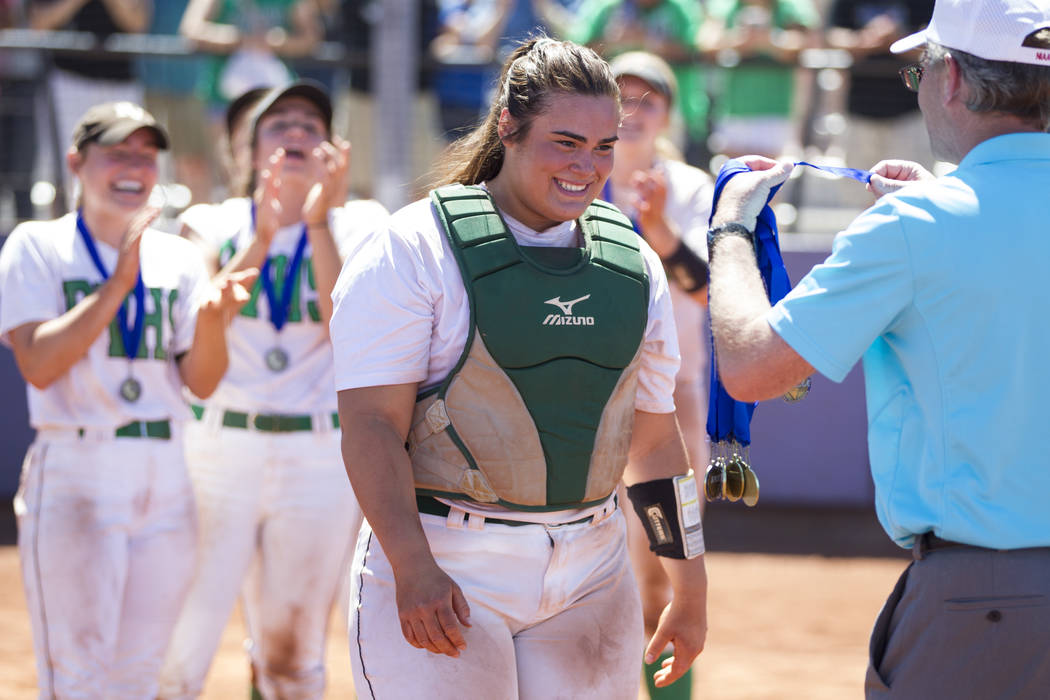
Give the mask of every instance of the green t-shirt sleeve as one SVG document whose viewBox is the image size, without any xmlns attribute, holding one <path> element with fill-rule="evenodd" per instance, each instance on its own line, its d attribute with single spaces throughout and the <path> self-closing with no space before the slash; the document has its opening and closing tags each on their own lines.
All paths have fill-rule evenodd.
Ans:
<svg viewBox="0 0 1050 700">
<path fill-rule="evenodd" d="M 673 0 L 673 4 L 680 15 L 680 20 L 675 25 L 678 29 L 678 39 L 688 46 L 692 46 L 703 19 L 703 9 L 699 2 L 684 0 Z"/>
<path fill-rule="evenodd" d="M 619 0 L 585 0 L 579 9 L 569 33 L 568 39 L 576 43 L 584 45 L 599 40 L 603 35 L 610 16 Z"/>
<path fill-rule="evenodd" d="M 724 22 L 728 22 L 729 18 L 734 14 L 738 7 L 738 0 L 709 0 L 706 5 L 708 15 Z"/>
<path fill-rule="evenodd" d="M 777 25 L 781 27 L 795 26 L 799 25 L 808 28 L 814 28 L 820 25 L 820 16 L 811 0 L 778 0 L 776 13 Z"/>
</svg>

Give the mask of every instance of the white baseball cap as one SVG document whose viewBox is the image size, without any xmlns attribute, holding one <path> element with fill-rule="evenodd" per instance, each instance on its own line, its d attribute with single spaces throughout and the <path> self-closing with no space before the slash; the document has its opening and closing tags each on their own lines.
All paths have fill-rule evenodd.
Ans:
<svg viewBox="0 0 1050 700">
<path fill-rule="evenodd" d="M 1050 3 L 1046 0 L 936 0 L 931 21 L 925 29 L 898 40 L 889 47 L 892 53 L 901 53 L 916 48 L 929 41 L 972 54 L 983 59 L 1050 66 Z"/>
</svg>

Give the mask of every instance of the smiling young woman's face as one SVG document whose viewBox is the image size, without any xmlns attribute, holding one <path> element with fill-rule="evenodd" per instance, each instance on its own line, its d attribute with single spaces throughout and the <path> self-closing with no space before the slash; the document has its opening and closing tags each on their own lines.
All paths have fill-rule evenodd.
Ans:
<svg viewBox="0 0 1050 700">
<path fill-rule="evenodd" d="M 82 189 L 82 203 L 86 207 L 113 211 L 134 212 L 145 204 L 157 180 L 157 157 L 158 153 L 157 136 L 150 128 L 142 128 L 135 131 L 121 142 L 113 145 L 102 145 L 98 143 L 88 143 L 78 152 L 71 154 L 69 162 L 72 172 L 79 178 Z"/>
<path fill-rule="evenodd" d="M 507 137 L 516 125 L 506 112 L 501 120 L 501 131 L 505 145 L 505 160 L 497 179 L 504 180 L 501 190 L 505 196 L 500 205 L 511 216 L 538 232 L 565 221 L 578 218 L 599 194 L 613 167 L 613 147 L 621 114 L 618 103 L 613 97 L 557 94 L 551 97 L 547 109 L 533 119 L 525 135 Z"/>
</svg>

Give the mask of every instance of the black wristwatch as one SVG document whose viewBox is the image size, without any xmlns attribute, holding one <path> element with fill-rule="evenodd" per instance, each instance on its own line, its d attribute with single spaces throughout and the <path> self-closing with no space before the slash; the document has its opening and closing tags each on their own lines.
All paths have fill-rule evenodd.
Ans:
<svg viewBox="0 0 1050 700">
<path fill-rule="evenodd" d="M 713 249 L 716 242 L 721 239 L 730 236 L 735 236 L 743 238 L 749 241 L 754 248 L 755 242 L 755 236 L 754 232 L 743 225 L 738 223 L 727 223 L 715 227 L 709 228 L 707 235 L 708 252 L 710 261 L 713 254 Z"/>
</svg>

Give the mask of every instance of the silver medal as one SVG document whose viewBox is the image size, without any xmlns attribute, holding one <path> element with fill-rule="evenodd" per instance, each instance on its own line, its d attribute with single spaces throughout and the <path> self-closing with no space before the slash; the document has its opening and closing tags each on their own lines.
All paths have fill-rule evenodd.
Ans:
<svg viewBox="0 0 1050 700">
<path fill-rule="evenodd" d="M 141 397 L 142 391 L 142 385 L 136 378 L 128 376 L 121 384 L 119 390 L 121 398 L 130 403 L 136 402 Z"/>
<path fill-rule="evenodd" d="M 288 367 L 289 361 L 289 357 L 286 351 L 279 347 L 273 347 L 265 353 L 264 359 L 267 368 L 274 372 L 282 372 Z"/>
</svg>

